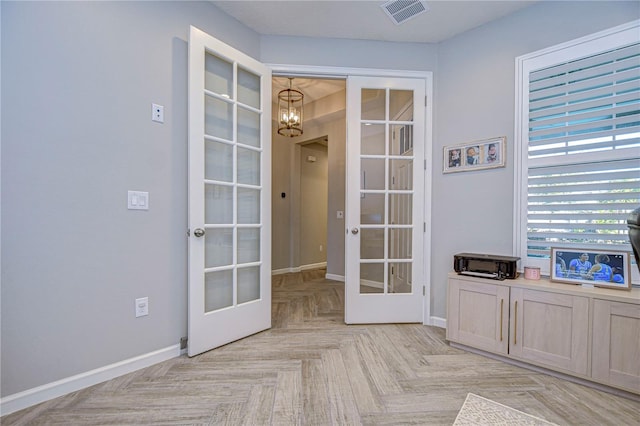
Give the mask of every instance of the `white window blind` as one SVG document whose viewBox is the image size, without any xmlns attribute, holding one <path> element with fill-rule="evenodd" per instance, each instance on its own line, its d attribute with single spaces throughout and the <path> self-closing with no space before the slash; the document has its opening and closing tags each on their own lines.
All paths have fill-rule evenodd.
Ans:
<svg viewBox="0 0 640 426">
<path fill-rule="evenodd" d="M 640 160 L 636 159 L 559 165 L 529 169 L 528 186 L 528 211 L 527 256 L 549 258 L 549 248 L 555 246 L 582 248 L 595 248 L 606 246 L 610 249 L 630 251 L 627 222 L 630 212 L 640 205 Z"/>
<path fill-rule="evenodd" d="M 627 219 L 631 211 L 640 206 L 640 45 L 636 36 L 633 43 L 617 44 L 602 50 L 603 43 L 599 39 L 598 50 L 585 53 L 584 43 L 580 45 L 582 56 L 576 57 L 574 52 L 567 53 L 568 60 L 559 60 L 561 49 L 552 51 L 553 61 L 541 59 L 542 55 L 538 55 L 525 67 L 520 80 L 522 85 L 521 139 L 523 160 L 522 174 L 524 206 L 519 219 L 527 233 L 521 237 L 520 257 L 540 260 L 539 266 L 548 271 L 550 247 L 558 247 L 631 251 L 628 235 Z"/>
<path fill-rule="evenodd" d="M 640 140 L 640 43 L 529 73 L 529 158 L 545 156 L 565 156 L 559 162 L 564 163 L 572 161 L 567 156 L 572 154 L 633 147 L 638 148 Z"/>
</svg>

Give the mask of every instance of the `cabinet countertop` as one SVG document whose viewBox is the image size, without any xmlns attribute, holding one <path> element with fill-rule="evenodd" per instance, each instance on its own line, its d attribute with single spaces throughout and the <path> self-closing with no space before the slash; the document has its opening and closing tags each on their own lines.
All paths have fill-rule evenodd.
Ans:
<svg viewBox="0 0 640 426">
<path fill-rule="evenodd" d="M 448 277 L 452 279 L 498 285 L 535 290 L 539 290 L 573 295 L 587 297 L 594 299 L 601 299 L 627 303 L 631 303 L 640 305 L 640 288 L 634 286 L 631 290 L 623 289 L 616 289 L 597 287 L 584 287 L 580 285 L 552 282 L 547 278 L 543 277 L 538 280 L 529 280 L 521 276 L 515 279 L 498 280 L 458 274 L 454 272 L 449 272 Z"/>
</svg>

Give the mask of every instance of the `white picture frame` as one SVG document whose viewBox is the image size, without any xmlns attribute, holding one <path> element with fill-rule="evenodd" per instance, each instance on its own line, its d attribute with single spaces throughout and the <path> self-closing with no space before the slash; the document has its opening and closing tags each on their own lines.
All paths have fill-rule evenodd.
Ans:
<svg viewBox="0 0 640 426">
<path fill-rule="evenodd" d="M 497 137 L 457 145 L 445 146 L 443 154 L 443 173 L 448 173 L 505 167 L 506 163 L 506 137 Z"/>
</svg>

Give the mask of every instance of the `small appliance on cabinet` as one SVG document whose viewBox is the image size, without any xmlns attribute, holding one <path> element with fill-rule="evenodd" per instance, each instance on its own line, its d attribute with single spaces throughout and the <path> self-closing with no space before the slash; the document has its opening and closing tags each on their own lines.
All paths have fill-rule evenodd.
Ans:
<svg viewBox="0 0 640 426">
<path fill-rule="evenodd" d="M 454 256 L 454 270 L 459 274 L 500 280 L 517 278 L 517 262 L 520 258 L 516 257 L 486 254 L 468 253 L 459 253 Z"/>
</svg>

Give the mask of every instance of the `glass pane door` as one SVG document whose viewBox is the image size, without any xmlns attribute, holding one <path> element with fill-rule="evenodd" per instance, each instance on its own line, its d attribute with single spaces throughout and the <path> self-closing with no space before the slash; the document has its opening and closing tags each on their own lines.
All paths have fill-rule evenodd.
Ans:
<svg viewBox="0 0 640 426">
<path fill-rule="evenodd" d="M 413 200 L 413 92 L 409 90 L 376 89 L 362 88 L 361 92 L 360 179 L 360 293 L 411 293 L 411 242 L 413 222 L 410 206 Z"/>
<path fill-rule="evenodd" d="M 261 179 L 260 169 L 262 152 L 260 136 L 260 76 L 210 52 L 205 52 L 205 85 L 204 89 L 205 109 L 204 150 L 205 165 L 204 184 L 205 210 L 205 263 L 204 311 L 209 312 L 260 299 L 260 287 L 259 274 L 255 272 L 260 263 L 261 222 L 260 217 Z"/>
<path fill-rule="evenodd" d="M 347 191 L 348 220 L 346 289 L 347 297 L 347 322 L 390 322 L 421 321 L 421 289 L 417 289 L 414 283 L 417 267 L 415 255 L 421 253 L 422 235 L 422 214 L 421 210 L 423 170 L 415 167 L 416 162 L 422 166 L 424 134 L 424 106 L 414 100 L 424 98 L 424 82 L 420 80 L 357 77 L 348 79 L 348 123 L 357 123 L 348 134 L 348 168 L 350 175 Z M 357 177 L 350 174 L 355 170 L 359 171 Z"/>
<path fill-rule="evenodd" d="M 193 355 L 270 327 L 270 154 L 270 102 L 271 74 L 268 68 L 238 51 L 192 27 L 190 42 L 189 134 L 189 226 L 190 230 L 189 259 L 189 354 Z"/>
</svg>

